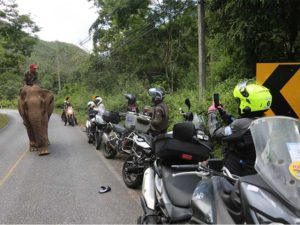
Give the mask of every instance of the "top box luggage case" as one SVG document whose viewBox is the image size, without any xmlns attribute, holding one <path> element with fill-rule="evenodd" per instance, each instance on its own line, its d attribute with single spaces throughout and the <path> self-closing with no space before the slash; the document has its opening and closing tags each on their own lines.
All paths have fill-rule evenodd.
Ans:
<svg viewBox="0 0 300 225">
<path fill-rule="evenodd" d="M 157 136 L 154 141 L 154 148 L 156 156 L 163 161 L 168 162 L 174 164 L 182 164 L 197 163 L 208 159 L 212 150 L 212 146 L 210 141 L 200 140 L 196 141 L 193 137 L 196 132 L 193 122 L 183 122 L 181 123 L 175 124 L 173 130 L 173 134 L 165 134 Z"/>
</svg>

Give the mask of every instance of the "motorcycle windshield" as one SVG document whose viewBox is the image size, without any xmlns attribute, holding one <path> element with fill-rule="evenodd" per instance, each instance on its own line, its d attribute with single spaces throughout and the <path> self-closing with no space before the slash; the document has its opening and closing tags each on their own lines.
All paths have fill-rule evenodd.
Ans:
<svg viewBox="0 0 300 225">
<path fill-rule="evenodd" d="M 300 146 L 299 121 L 293 118 L 281 116 L 276 116 L 272 117 L 265 117 L 253 121 L 250 127 L 256 151 L 256 157 L 255 168 L 265 182 L 278 194 L 291 205 L 297 209 L 300 209 Z"/>
</svg>

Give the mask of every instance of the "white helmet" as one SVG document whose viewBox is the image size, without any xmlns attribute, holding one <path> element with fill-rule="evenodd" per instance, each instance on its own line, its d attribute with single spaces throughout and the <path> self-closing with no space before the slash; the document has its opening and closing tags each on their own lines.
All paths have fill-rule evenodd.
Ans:
<svg viewBox="0 0 300 225">
<path fill-rule="evenodd" d="M 87 104 L 87 106 L 89 109 L 92 108 L 96 106 L 94 102 L 93 101 L 89 101 Z"/>
<path fill-rule="evenodd" d="M 94 101 L 97 106 L 99 106 L 102 102 L 102 98 L 98 96 L 97 96 Z"/>
</svg>

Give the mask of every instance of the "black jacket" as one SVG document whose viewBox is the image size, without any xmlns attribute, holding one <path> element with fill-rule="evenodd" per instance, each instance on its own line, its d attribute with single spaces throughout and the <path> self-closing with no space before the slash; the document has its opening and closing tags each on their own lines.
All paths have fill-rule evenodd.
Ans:
<svg viewBox="0 0 300 225">
<path fill-rule="evenodd" d="M 25 73 L 24 78 L 24 82 L 26 85 L 30 85 L 37 84 L 38 78 L 38 74 L 37 72 L 33 72 L 29 71 Z"/>
<path fill-rule="evenodd" d="M 169 119 L 169 112 L 168 107 L 163 101 L 155 106 L 154 107 L 153 111 L 151 124 L 152 128 L 155 131 L 159 133 L 164 133 L 167 131 Z"/>
<path fill-rule="evenodd" d="M 247 118 L 247 117 L 236 119 L 227 119 L 231 117 L 225 112 L 223 112 L 222 118 L 226 120 L 226 126 L 221 126 L 217 118 L 217 111 L 210 111 L 208 114 L 208 125 L 210 134 L 212 138 L 218 141 L 222 142 L 223 151 L 225 162 L 227 157 L 230 154 L 234 155 L 237 160 L 241 160 L 253 168 L 255 162 L 256 156 L 255 149 L 253 141 L 249 127 L 252 121 L 258 117 L 253 117 Z"/>
</svg>

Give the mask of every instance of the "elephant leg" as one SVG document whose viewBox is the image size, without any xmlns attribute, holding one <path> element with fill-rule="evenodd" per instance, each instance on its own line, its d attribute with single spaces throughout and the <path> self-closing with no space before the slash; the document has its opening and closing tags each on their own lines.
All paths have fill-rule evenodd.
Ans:
<svg viewBox="0 0 300 225">
<path fill-rule="evenodd" d="M 39 150 L 39 155 L 41 156 L 50 154 L 47 147 L 41 147 Z"/>
<path fill-rule="evenodd" d="M 39 154 L 40 156 L 44 155 L 48 155 L 49 154 L 48 147 L 49 143 L 48 136 L 48 117 L 46 114 L 45 117 L 42 122 L 42 134 L 40 134 L 40 137 L 39 141 L 40 139 L 39 150 Z"/>
<path fill-rule="evenodd" d="M 29 139 L 29 149 L 27 150 L 32 151 L 37 151 L 37 145 L 33 132 L 32 128 L 28 122 L 24 121 L 24 124 L 26 128 Z"/>
<path fill-rule="evenodd" d="M 49 116 L 48 119 L 45 123 L 46 123 L 45 126 L 45 131 L 47 139 L 47 144 L 49 147 L 50 143 L 48 134 L 48 130 Z"/>
</svg>

